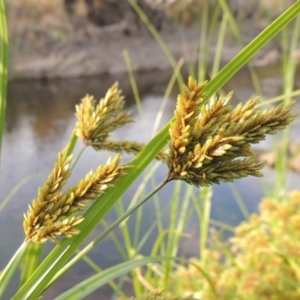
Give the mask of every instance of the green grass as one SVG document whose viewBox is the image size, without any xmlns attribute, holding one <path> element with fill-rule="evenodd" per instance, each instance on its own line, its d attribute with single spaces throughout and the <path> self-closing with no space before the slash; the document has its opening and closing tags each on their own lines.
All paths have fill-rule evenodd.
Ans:
<svg viewBox="0 0 300 300">
<path fill-rule="evenodd" d="M 6 107 L 7 80 L 7 75 L 8 53 L 8 37 L 6 17 L 4 1 L 2 0 L 0 2 L 0 25 L 1 47 L 1 51 L 0 74 L 0 158 L 1 156 L 2 142 L 4 130 L 4 126 Z"/>
</svg>

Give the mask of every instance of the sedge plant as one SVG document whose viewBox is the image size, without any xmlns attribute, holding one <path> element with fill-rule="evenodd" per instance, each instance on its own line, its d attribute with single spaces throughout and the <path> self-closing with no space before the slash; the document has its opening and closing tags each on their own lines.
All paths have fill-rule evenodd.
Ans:
<svg viewBox="0 0 300 300">
<path fill-rule="evenodd" d="M 294 117 L 291 113 L 292 104 L 286 106 L 280 105 L 278 107 L 260 112 L 254 109 L 258 99 L 250 99 L 246 104 L 235 107 L 227 105 L 231 95 L 220 97 L 212 104 L 199 105 L 205 96 L 204 89 L 207 83 L 199 84 L 190 76 L 188 84 L 178 98 L 174 120 L 170 126 L 169 152 L 166 159 L 169 171 L 165 179 L 158 187 L 156 191 L 169 182 L 175 180 L 184 181 L 195 186 L 207 186 L 222 182 L 228 182 L 251 175 L 261 177 L 260 169 L 264 166 L 264 162 L 258 162 L 250 148 L 250 144 L 256 143 L 265 138 L 266 134 L 272 134 L 288 125 Z M 115 185 L 131 166 L 129 165 L 120 165 L 120 155 L 108 160 L 106 165 L 98 167 L 95 172 L 91 172 L 74 186 L 70 188 L 63 194 L 61 190 L 70 175 L 69 167 L 71 158 L 63 159 L 63 155 L 59 154 L 57 161 L 43 186 L 39 189 L 37 197 L 29 207 L 28 211 L 24 218 L 25 244 L 32 243 L 43 243 L 47 240 L 60 244 L 58 237 L 72 238 L 81 232 L 77 225 L 84 220 L 82 216 L 77 217 L 73 216 L 77 212 L 82 210 L 93 200 L 97 202 L 99 195 L 104 194 L 107 189 Z M 105 129 L 115 127 L 119 120 L 123 121 L 125 113 L 119 113 L 111 117 L 114 105 L 109 106 L 111 88 L 104 98 L 96 105 L 89 97 L 85 97 L 77 108 L 77 118 L 76 133 L 84 142 L 92 140 L 101 142 L 102 136 L 106 138 Z M 99 125 L 103 126 L 104 130 L 98 135 Z M 102 115 L 99 111 L 104 111 Z"/>
<path fill-rule="evenodd" d="M 159 233 L 156 241 L 151 252 L 151 255 L 158 253 L 177 256 L 180 241 L 184 235 L 184 229 L 191 214 L 191 210 L 196 209 L 199 220 L 200 234 L 200 257 L 207 245 L 209 223 L 215 221 L 210 218 L 211 198 L 211 187 L 202 188 L 200 199 L 194 194 L 193 190 L 189 188 L 184 197 L 184 202 L 180 208 L 177 194 L 180 194 L 180 187 L 176 184 L 169 210 L 170 212 L 170 222 L 165 229 L 163 227 L 161 210 L 157 208 L 157 226 Z M 212 19 L 208 18 L 211 2 L 204 2 L 201 11 L 201 20 L 199 46 L 198 57 L 198 81 L 204 81 L 208 73 L 208 54 L 213 33 L 216 28 L 217 20 L 220 16 L 221 6 L 215 6 Z M 162 263 L 159 271 L 152 271 L 154 267 L 150 266 L 146 274 L 142 279 L 141 275 L 139 280 L 134 280 L 135 276 L 133 276 L 133 283 L 136 294 L 140 294 L 143 289 L 140 285 L 144 285 L 145 290 L 154 290 L 153 286 L 162 286 L 167 290 L 169 274 L 173 268 L 174 261 L 169 260 Z M 220 60 L 224 38 L 230 12 L 222 7 L 224 12 L 220 29 L 220 33 L 218 36 L 217 48 L 213 61 L 212 71 L 209 76 L 214 77 L 217 73 L 220 64 Z M 163 45 L 159 34 L 151 24 L 147 17 L 134 1 L 130 1 L 131 5 L 136 11 L 159 44 Z M 170 51 L 165 50 L 166 46 L 161 46 L 170 61 L 174 61 Z M 189 74 L 195 74 L 194 67 L 191 63 L 189 66 Z M 194 199 L 192 206 L 188 210 L 190 199 Z M 216 222 L 219 226 L 224 227 L 224 224 Z M 156 207 L 160 207 L 158 199 Z M 154 282 L 157 277 L 159 282 Z M 193 7 L 194 3 L 188 4 Z M 160 280 L 161 277 L 165 278 Z M 227 228 L 231 226 L 225 226 Z"/>
<path fill-rule="evenodd" d="M 221 256 L 217 251 L 210 256 L 206 255 L 210 248 L 207 248 L 206 240 L 209 223 L 234 232 L 233 228 L 224 224 L 219 224 L 213 220 L 205 218 L 211 209 L 209 207 L 210 201 L 204 198 L 199 201 L 194 201 L 194 208 L 198 208 L 201 203 L 204 209 L 199 208 L 199 227 L 201 228 L 200 243 L 200 260 L 195 259 L 190 262 L 190 266 L 187 270 L 179 264 L 174 263 L 174 269 L 178 270 L 174 276 L 174 270 L 171 277 L 168 271 L 156 265 L 151 267 L 152 273 L 146 276 L 147 282 L 144 277 L 142 283 L 149 290 L 155 290 L 155 287 L 163 287 L 165 291 L 173 290 L 177 296 L 188 293 L 189 294 L 194 294 L 195 298 L 202 297 L 203 281 L 209 282 L 211 277 L 203 271 L 214 269 L 214 265 L 219 263 Z M 293 77 L 296 65 L 293 60 L 292 54 L 295 50 L 297 44 L 299 33 L 298 17 L 295 23 L 291 23 L 291 27 L 285 28 L 282 34 L 285 38 L 282 48 L 285 49 L 284 66 L 284 70 L 283 74 L 287 74 L 287 76 L 283 75 L 284 81 L 284 95 L 267 100 L 261 101 L 257 106 L 264 106 L 268 104 L 277 102 L 285 99 L 285 103 L 290 103 L 291 98 L 298 95 L 298 91 L 292 91 L 294 82 Z M 274 187 L 266 189 L 266 194 L 271 194 L 274 200 L 284 200 L 288 198 L 284 192 L 287 175 L 287 147 L 289 143 L 288 138 L 288 128 L 286 128 L 284 134 L 285 138 L 278 148 L 280 154 L 275 156 L 282 162 L 276 164 L 276 172 L 277 176 Z M 249 214 L 244 204 L 242 199 L 234 185 L 231 184 L 232 191 L 242 212 L 246 219 L 249 219 Z M 222 249 L 222 255 L 225 255 L 229 261 L 234 261 L 234 256 L 227 247 L 216 241 L 218 248 Z M 250 64 L 250 71 L 255 89 L 260 89 L 256 74 Z M 238 30 L 234 20 L 231 15 L 231 26 L 235 35 L 241 44 Z M 162 277 L 171 278 L 172 286 L 165 283 L 161 280 L 156 281 L 155 278 L 160 278 Z M 225 1 L 219 1 L 225 13 L 230 14 Z M 292 32 L 292 43 L 288 43 L 287 32 Z M 224 266 L 219 265 L 216 274 L 220 273 Z M 189 201 L 189 197 L 184 197 L 185 204 Z M 169 261 L 165 261 L 162 265 L 172 263 Z M 297 261 L 292 261 L 293 265 L 297 266 Z M 216 65 L 217 59 L 214 59 L 214 65 Z M 206 190 L 203 187 L 201 195 Z M 216 299 L 222 295 L 215 295 Z M 275 294 L 277 290 L 273 290 Z M 233 293 L 230 297 L 234 297 Z M 180 234 L 185 234 L 181 231 Z M 193 277 L 195 279 L 193 284 Z"/>
<path fill-rule="evenodd" d="M 300 5 L 299 1 L 286 11 L 210 81 L 199 84 L 194 78 L 189 78 L 187 85 L 179 95 L 174 118 L 146 145 L 138 149 L 130 144 L 108 140 L 109 133 L 117 127 L 131 121 L 126 113 L 122 109 L 122 101 L 111 101 L 121 98 L 117 85 L 111 88 L 103 99 L 96 103 L 95 99 L 88 96 L 77 106 L 76 113 L 78 120 L 74 133 L 67 148 L 59 155 L 51 173 L 37 194 L 37 198 L 33 201 L 24 217 L 25 240 L 0 275 L 0 296 L 4 292 L 30 246 L 36 243 L 44 243 L 49 240 L 57 244 L 47 257 L 25 278 L 12 299 L 36 299 L 67 271 L 72 265 L 162 187 L 171 181 L 178 180 L 192 185 L 204 187 L 249 176 L 261 176 L 260 170 L 265 164 L 256 160 L 250 146 L 265 138 L 266 134 L 272 134 L 284 128 L 293 120 L 294 116 L 291 112 L 292 104 L 282 105 L 262 111 L 256 110 L 257 98 L 235 107 L 228 105 L 231 94 L 214 99 L 207 105 L 211 95 L 215 94 L 230 77 L 243 65 L 269 40 L 300 12 Z M 158 156 L 168 140 L 169 152 L 163 152 L 162 159 L 166 161 L 169 171 L 164 181 L 149 194 L 130 208 L 98 237 L 71 260 L 77 249 L 111 209 L 122 195 L 154 158 Z M 109 159 L 106 165 L 99 167 L 66 191 L 61 191 L 70 174 L 71 155 L 78 137 L 82 139 L 85 145 L 99 150 L 103 148 L 118 152 L 122 151 L 139 152 L 129 164 L 122 165 L 120 156 Z M 56 299 L 80 299 L 100 286 L 132 269 L 154 261 L 175 258 L 169 257 L 148 257 L 133 260 L 113 267 L 93 276 L 61 295 Z M 80 216 L 75 214 L 82 210 L 86 211 Z"/>
</svg>

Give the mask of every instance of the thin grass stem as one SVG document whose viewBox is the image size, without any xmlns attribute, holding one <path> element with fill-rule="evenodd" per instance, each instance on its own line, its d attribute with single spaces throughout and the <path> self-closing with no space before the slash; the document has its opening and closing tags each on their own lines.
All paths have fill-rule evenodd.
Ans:
<svg viewBox="0 0 300 300">
<path fill-rule="evenodd" d="M 106 236 L 114 229 L 125 220 L 135 211 L 156 193 L 167 183 L 164 180 L 163 182 L 159 184 L 156 188 L 149 193 L 141 200 L 131 207 L 120 217 L 107 228 L 95 239 L 90 243 L 83 249 L 72 259 L 56 274 L 48 285 L 50 285 L 54 282 L 63 274 L 69 269 L 86 254 L 93 248 Z"/>
<path fill-rule="evenodd" d="M 231 28 L 231 30 L 234 36 L 238 42 L 242 47 L 244 47 L 244 43 L 237 24 L 234 17 L 233 16 L 226 0 L 219 0 L 219 3 L 222 8 L 223 12 L 227 15 L 229 24 Z M 263 95 L 262 90 L 259 78 L 258 77 L 257 73 L 254 68 L 249 62 L 247 66 L 249 70 L 253 85 L 257 95 Z"/>
<path fill-rule="evenodd" d="M 168 47 L 163 39 L 156 29 L 147 16 L 137 3 L 136 1 L 132 0 L 127 0 L 145 24 L 165 54 L 170 63 L 174 71 L 176 68 L 177 63 Z M 177 78 L 179 86 L 181 87 L 182 86 L 184 81 L 182 76 L 180 72 Z"/>
<path fill-rule="evenodd" d="M 198 80 L 203 82 L 206 78 L 207 65 L 208 51 L 207 35 L 208 23 L 208 15 L 209 2 L 204 2 L 203 6 L 204 5 L 202 13 L 201 24 L 200 30 L 201 30 L 199 43 L 198 60 Z"/>
<path fill-rule="evenodd" d="M 170 95 L 175 83 L 175 81 L 179 74 L 181 69 L 184 62 L 183 58 L 180 58 L 178 62 L 170 80 L 165 91 L 162 102 L 157 114 L 156 113 L 156 118 L 154 123 L 153 128 L 151 135 L 152 138 L 155 134 L 156 134 L 161 120 L 163 115 L 164 110 Z"/>
<path fill-rule="evenodd" d="M 234 184 L 230 183 L 229 184 L 229 185 L 233 194 L 237 204 L 240 210 L 243 215 L 243 217 L 247 220 L 249 220 L 250 215 L 248 210 L 244 202 L 242 197 Z"/>
<path fill-rule="evenodd" d="M 209 222 L 210 218 L 211 206 L 212 188 L 210 187 L 203 187 L 201 191 L 201 198 L 202 208 L 202 215 L 200 221 L 200 257 L 203 257 L 204 252 L 207 247 L 208 234 L 209 228 Z"/>
<path fill-rule="evenodd" d="M 11 280 L 11 279 L 19 267 L 19 265 L 29 245 L 30 244 L 24 241 L 19 248 L 14 254 L 13 256 L 0 275 L 0 299 L 1 299 L 5 291 Z"/>
<path fill-rule="evenodd" d="M 7 75 L 8 69 L 7 71 L 8 57 L 8 35 L 5 8 L 4 0 L 0 0 L 0 27 L 1 47 L 1 51 L 0 74 L 0 158 L 1 156 L 2 142 L 4 131 L 4 127 L 6 108 L 7 86 Z"/>
</svg>

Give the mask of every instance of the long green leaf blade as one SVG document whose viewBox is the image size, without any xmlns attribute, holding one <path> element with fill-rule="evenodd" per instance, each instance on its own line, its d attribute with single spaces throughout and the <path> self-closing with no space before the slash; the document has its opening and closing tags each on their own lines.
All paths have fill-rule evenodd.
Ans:
<svg viewBox="0 0 300 300">
<path fill-rule="evenodd" d="M 72 288 L 62 294 L 53 300 L 63 300 L 67 299 L 78 300 L 83 298 L 97 289 L 115 278 L 127 273 L 138 267 L 151 263 L 168 259 L 172 259 L 173 258 L 159 257 L 148 257 L 140 259 L 134 260 L 121 263 L 106 270 L 94 275 L 78 284 Z"/>
<path fill-rule="evenodd" d="M 7 82 L 7 71 L 8 49 L 8 37 L 6 17 L 4 1 L 0 0 L 0 29 L 1 47 L 1 51 L 0 74 L 0 155 L 1 157 L 2 139 L 4 131 L 4 124 L 6 108 L 6 104 Z"/>
</svg>

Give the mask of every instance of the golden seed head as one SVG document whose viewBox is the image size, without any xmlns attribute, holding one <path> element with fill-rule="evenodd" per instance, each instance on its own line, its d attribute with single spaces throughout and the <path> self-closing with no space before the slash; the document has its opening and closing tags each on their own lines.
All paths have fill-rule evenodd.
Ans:
<svg viewBox="0 0 300 300">
<path fill-rule="evenodd" d="M 119 153 L 123 152 L 136 154 L 144 148 L 145 144 L 128 141 L 115 141 L 109 139 L 109 135 L 116 129 L 134 121 L 130 116 L 129 113 L 124 110 L 125 101 L 118 87 L 117 81 L 107 92 L 104 98 L 97 102 L 93 96 L 88 95 L 83 98 L 80 104 L 76 106 L 76 111 L 75 115 L 77 119 L 75 130 L 76 135 L 83 140 L 84 144 L 92 146 L 96 151 L 105 150 Z M 163 151 L 158 154 L 156 158 L 160 160 L 166 160 L 167 154 Z"/>
<path fill-rule="evenodd" d="M 58 160 L 43 186 L 39 189 L 37 198 L 32 203 L 27 212 L 24 216 L 24 220 L 23 224 L 26 237 L 26 240 L 36 242 L 43 243 L 47 240 L 54 242 L 58 242 L 57 235 L 61 235 L 65 237 L 70 237 L 80 232 L 74 227 L 82 221 L 83 217 L 73 217 L 72 215 L 84 209 L 91 201 L 95 200 L 110 187 L 114 186 L 128 168 L 128 166 L 119 166 L 121 158 L 119 155 L 114 158 L 110 158 L 104 166 L 99 166 L 95 172 L 89 172 L 86 177 L 70 188 L 65 193 L 61 193 L 62 188 L 70 174 L 70 172 L 67 166 L 70 162 L 70 157 L 64 161 L 63 156 L 59 153 Z"/>
<path fill-rule="evenodd" d="M 204 186 L 225 181 L 230 181 L 247 176 L 261 176 L 260 170 L 265 164 L 257 161 L 251 148 L 251 144 L 257 143 L 265 138 L 266 134 L 273 134 L 287 126 L 295 117 L 291 112 L 293 103 L 286 106 L 282 105 L 263 111 L 256 110 L 257 98 L 251 99 L 244 104 L 240 104 L 235 107 L 227 105 L 233 93 L 220 97 L 210 104 L 200 105 L 205 97 L 204 89 L 207 83 L 198 85 L 193 78 L 189 78 L 188 85 L 178 97 L 175 113 L 175 119 L 169 128 L 170 138 L 169 147 L 170 151 L 167 160 L 169 171 L 168 180 L 180 179 L 197 186 Z"/>
</svg>

